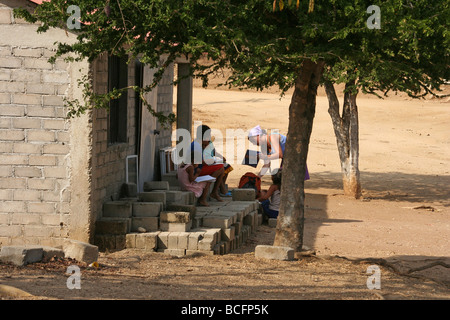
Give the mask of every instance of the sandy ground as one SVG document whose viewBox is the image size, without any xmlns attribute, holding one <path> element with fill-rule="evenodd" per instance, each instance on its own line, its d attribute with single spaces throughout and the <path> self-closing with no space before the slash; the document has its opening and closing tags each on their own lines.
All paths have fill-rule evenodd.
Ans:
<svg viewBox="0 0 450 320">
<path fill-rule="evenodd" d="M 228 255 L 174 258 L 159 254 L 128 250 L 112 253 L 102 253 L 99 260 L 100 269 L 90 269 L 82 265 L 82 290 L 67 290 L 65 270 L 74 261 L 61 261 L 48 264 L 34 264 L 22 268 L 0 265 L 0 284 L 14 286 L 35 295 L 30 299 L 177 299 L 196 300 L 219 299 L 365 299 L 450 299 L 450 247 L 450 137 L 449 132 L 450 112 L 448 100 L 413 100 L 397 96 L 385 100 L 364 96 L 358 98 L 360 114 L 360 163 L 363 198 L 356 200 L 345 197 L 342 192 L 339 160 L 333 131 L 327 109 L 327 101 L 321 89 L 317 98 L 317 109 L 307 163 L 312 179 L 306 182 L 305 245 L 315 250 L 316 255 L 290 262 L 258 260 L 254 256 L 254 247 L 259 244 L 272 244 L 275 230 L 263 224 L 245 246 Z M 290 95 L 281 99 L 278 94 L 194 89 L 194 121 L 200 121 L 224 133 L 226 129 L 248 129 L 258 124 L 267 129 L 276 129 L 286 134 L 288 126 L 288 110 Z M 381 268 L 381 290 L 369 290 L 367 286 L 367 267 L 375 265 Z M 230 188 L 236 187 L 241 175 L 248 171 L 257 172 L 251 167 L 234 164 L 228 180 Z M 267 189 L 270 179 L 264 176 L 263 185 Z"/>
<path fill-rule="evenodd" d="M 307 162 L 311 177 L 305 184 L 307 210 L 306 215 L 305 244 L 316 249 L 318 253 L 362 257 L 384 257 L 396 255 L 439 256 L 449 256 L 450 224 L 450 133 L 449 129 L 450 103 L 425 100 L 419 101 L 401 98 L 382 100 L 362 96 L 358 100 L 360 123 L 360 164 L 363 199 L 357 201 L 343 196 L 339 159 L 330 117 L 327 112 L 328 102 L 322 90 L 317 98 L 317 108 Z M 248 129 L 258 124 L 267 129 L 277 129 L 281 133 L 287 133 L 289 96 L 280 100 L 279 95 L 241 92 L 214 91 L 197 89 L 194 94 L 195 108 L 194 121 L 199 121 L 225 133 L 227 129 Z M 228 180 L 231 187 L 236 186 L 242 174 L 248 171 L 258 172 L 249 166 L 236 165 Z M 264 177 L 264 187 L 269 187 L 270 177 Z"/>
</svg>

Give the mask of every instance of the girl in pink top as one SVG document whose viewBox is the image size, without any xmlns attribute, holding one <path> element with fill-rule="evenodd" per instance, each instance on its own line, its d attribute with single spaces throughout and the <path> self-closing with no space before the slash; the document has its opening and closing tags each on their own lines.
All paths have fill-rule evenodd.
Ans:
<svg viewBox="0 0 450 320">
<path fill-rule="evenodd" d="M 207 195 L 210 188 L 211 182 L 205 182 L 205 181 L 197 183 L 195 180 L 200 174 L 200 170 L 195 170 L 199 165 L 194 163 L 194 156 L 192 156 L 191 164 L 186 164 L 182 163 L 178 168 L 177 173 L 178 180 L 182 190 L 187 191 L 192 191 L 198 199 L 198 204 L 205 206 L 209 206 L 206 200 Z"/>
</svg>

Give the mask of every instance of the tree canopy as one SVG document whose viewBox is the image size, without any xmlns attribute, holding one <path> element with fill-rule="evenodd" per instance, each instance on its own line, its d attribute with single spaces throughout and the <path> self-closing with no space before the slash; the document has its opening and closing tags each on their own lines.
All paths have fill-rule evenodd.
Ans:
<svg viewBox="0 0 450 320">
<path fill-rule="evenodd" d="M 161 69 L 155 80 L 161 76 L 165 68 L 179 56 L 189 56 L 192 62 L 192 73 L 203 79 L 206 87 L 209 75 L 224 67 L 231 68 L 232 74 L 226 84 L 261 89 L 276 85 L 284 92 L 293 86 L 299 67 L 304 59 L 326 60 L 325 78 L 337 83 L 354 79 L 364 92 L 399 90 L 414 96 L 436 90 L 449 76 L 449 27 L 450 6 L 447 1 L 403 0 L 381 1 L 355 0 L 308 1 L 258 0 L 241 1 L 235 0 L 151 0 L 82 0 L 77 2 L 80 14 L 81 28 L 75 31 L 78 41 L 73 44 L 59 43 L 56 57 L 75 52 L 77 58 L 87 58 L 91 61 L 104 52 L 119 55 L 127 54 L 134 58 L 139 55 L 142 62 Z M 68 28 L 67 22 L 73 13 L 67 10 L 70 4 L 65 0 L 53 0 L 39 5 L 33 14 L 17 9 L 16 14 L 24 17 L 31 22 L 42 21 L 38 31 L 43 32 L 53 27 Z M 368 29 L 367 22 L 369 15 L 366 10 L 371 5 L 377 5 L 381 11 L 381 29 Z M 205 56 L 211 60 L 209 65 L 199 64 L 198 59 Z M 162 65 L 161 57 L 166 57 Z"/>
<path fill-rule="evenodd" d="M 191 60 L 191 74 L 202 79 L 205 87 L 208 83 L 208 77 L 222 68 L 231 69 L 231 75 L 224 85 L 262 89 L 277 85 L 283 95 L 289 88 L 295 88 L 290 107 L 289 137 L 286 148 L 285 169 L 289 174 L 283 176 L 282 198 L 275 242 L 301 250 L 303 226 L 304 194 L 303 177 L 315 110 L 315 97 L 320 80 L 350 84 L 346 89 L 373 92 L 403 91 L 414 97 L 437 90 L 450 76 L 450 33 L 449 29 L 450 3 L 444 0 L 341 0 L 319 1 L 247 0 L 78 0 L 81 28 L 75 31 L 78 41 L 72 44 L 60 43 L 55 57 L 73 54 L 70 58 L 93 60 L 104 52 L 121 56 L 138 57 L 142 62 L 159 69 L 152 85 L 146 88 L 133 88 L 142 94 L 157 84 L 165 69 L 179 57 L 186 56 Z M 67 0 L 52 0 L 37 7 L 34 13 L 16 9 L 16 13 L 31 22 L 40 21 L 39 33 L 53 27 L 67 29 L 67 20 L 73 18 L 72 13 L 67 11 L 69 4 Z M 103 96 L 96 95 L 84 80 L 86 105 L 72 104 L 72 114 L 77 114 L 93 106 L 107 106 L 108 99 L 117 97 L 121 92 L 113 92 Z M 380 26 L 374 29 L 368 27 L 367 21 L 370 17 L 367 8 L 374 5 L 380 8 Z M 162 121 L 165 120 L 149 106 L 149 110 Z M 203 57 L 208 57 L 208 63 L 200 62 Z M 289 241 L 277 241 L 279 237 Z"/>
</svg>

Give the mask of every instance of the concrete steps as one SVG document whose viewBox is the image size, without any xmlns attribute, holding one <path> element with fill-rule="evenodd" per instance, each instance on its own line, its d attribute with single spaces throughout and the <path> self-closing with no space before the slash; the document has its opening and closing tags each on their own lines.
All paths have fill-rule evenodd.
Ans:
<svg viewBox="0 0 450 320">
<path fill-rule="evenodd" d="M 168 183 L 170 187 L 180 187 L 178 180 L 176 176 L 176 172 L 174 171 L 169 173 L 163 174 L 162 173 L 161 180 L 162 181 L 166 182 Z"/>
<path fill-rule="evenodd" d="M 103 216 L 96 223 L 95 243 L 100 251 L 132 248 L 155 251 L 178 256 L 188 255 L 197 252 L 208 254 L 225 254 L 240 247 L 263 221 L 259 209 L 259 203 L 254 200 L 254 194 L 249 194 L 247 189 L 241 192 L 233 190 L 233 197 L 239 201 L 228 200 L 223 202 L 211 201 L 209 207 L 195 207 L 196 200 L 192 192 L 172 190 L 167 181 L 157 181 L 144 184 L 144 191 L 132 197 L 115 201 L 106 202 L 103 207 Z"/>
</svg>

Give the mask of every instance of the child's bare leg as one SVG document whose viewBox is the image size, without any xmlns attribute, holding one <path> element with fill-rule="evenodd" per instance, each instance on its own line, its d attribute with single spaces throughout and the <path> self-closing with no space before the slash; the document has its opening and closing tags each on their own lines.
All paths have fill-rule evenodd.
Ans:
<svg viewBox="0 0 450 320">
<path fill-rule="evenodd" d="M 205 206 L 209 206 L 208 202 L 206 200 L 209 190 L 211 182 L 207 182 L 203 190 L 203 192 L 198 201 L 199 204 Z"/>
<path fill-rule="evenodd" d="M 211 193 L 211 197 L 212 197 L 218 201 L 222 202 L 223 200 L 221 199 L 218 191 L 219 191 L 220 184 L 221 185 L 224 174 L 224 169 L 222 168 L 213 173 L 212 176 L 216 178 L 213 189 Z"/>
<path fill-rule="evenodd" d="M 228 189 L 226 187 L 226 180 L 228 176 L 228 174 L 224 174 L 220 185 L 220 191 L 222 194 L 226 194 L 228 191 Z"/>
</svg>

